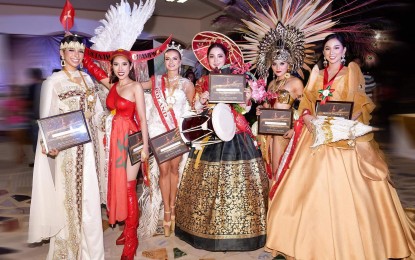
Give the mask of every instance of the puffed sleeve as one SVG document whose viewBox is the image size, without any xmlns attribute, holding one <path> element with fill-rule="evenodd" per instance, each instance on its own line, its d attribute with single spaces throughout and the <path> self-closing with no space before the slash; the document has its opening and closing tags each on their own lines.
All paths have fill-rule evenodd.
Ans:
<svg viewBox="0 0 415 260">
<path fill-rule="evenodd" d="M 349 71 L 349 87 L 354 90 L 353 101 L 354 101 L 353 114 L 360 112 L 363 114 L 357 119 L 361 122 L 368 125 L 371 118 L 371 114 L 375 107 L 375 105 L 370 98 L 366 95 L 365 90 L 365 82 L 364 77 L 359 67 L 356 63 L 352 62 L 348 65 Z"/>
<path fill-rule="evenodd" d="M 305 109 L 308 109 L 313 115 L 315 114 L 314 107 L 316 99 L 314 95 L 313 95 L 315 83 L 319 74 L 319 69 L 317 65 L 316 64 L 313 68 L 308 81 L 305 87 L 303 97 L 300 103 L 298 111 L 299 115 L 301 115 Z"/>
</svg>

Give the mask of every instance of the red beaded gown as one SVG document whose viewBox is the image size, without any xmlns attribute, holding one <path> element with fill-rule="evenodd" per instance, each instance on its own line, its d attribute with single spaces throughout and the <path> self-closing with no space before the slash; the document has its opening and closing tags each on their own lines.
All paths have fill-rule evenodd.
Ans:
<svg viewBox="0 0 415 260">
<path fill-rule="evenodd" d="M 107 205 L 107 210 L 110 224 L 115 224 L 116 221 L 122 221 L 126 219 L 127 215 L 127 182 L 126 167 L 128 152 L 128 135 L 140 131 L 139 127 L 138 116 L 136 116 L 136 103 L 126 99 L 120 96 L 117 91 L 117 82 L 111 89 L 107 97 L 106 104 L 108 109 L 115 112 L 112 122 L 112 128 L 110 138 L 109 165 L 108 170 L 108 182 Z"/>
</svg>

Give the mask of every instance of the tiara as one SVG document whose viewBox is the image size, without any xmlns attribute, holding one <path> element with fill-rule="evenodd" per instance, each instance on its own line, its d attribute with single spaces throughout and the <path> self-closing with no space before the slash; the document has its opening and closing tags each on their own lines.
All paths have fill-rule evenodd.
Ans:
<svg viewBox="0 0 415 260">
<path fill-rule="evenodd" d="M 180 53 L 180 56 L 183 56 L 183 50 L 184 49 L 180 48 L 181 44 L 175 45 L 175 42 L 173 41 L 172 40 L 171 45 L 170 43 L 166 49 L 166 52 L 170 50 L 175 50 Z"/>
<path fill-rule="evenodd" d="M 60 44 L 60 50 L 68 49 L 69 48 L 73 49 L 77 49 L 84 50 L 85 49 L 85 45 L 82 43 L 80 43 L 76 41 L 73 41 L 69 42 L 65 42 Z"/>
</svg>

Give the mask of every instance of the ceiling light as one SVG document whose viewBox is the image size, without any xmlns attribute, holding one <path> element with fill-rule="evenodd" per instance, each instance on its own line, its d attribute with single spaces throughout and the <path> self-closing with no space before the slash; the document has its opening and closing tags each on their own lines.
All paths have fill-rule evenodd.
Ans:
<svg viewBox="0 0 415 260">
<path fill-rule="evenodd" d="M 184 3 L 188 0 L 166 0 L 168 2 L 176 2 L 177 1 L 177 3 Z"/>
</svg>

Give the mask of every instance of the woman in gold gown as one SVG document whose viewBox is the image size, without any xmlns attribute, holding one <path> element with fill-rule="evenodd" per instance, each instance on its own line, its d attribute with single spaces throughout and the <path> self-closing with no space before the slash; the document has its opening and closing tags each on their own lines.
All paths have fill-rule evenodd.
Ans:
<svg viewBox="0 0 415 260">
<path fill-rule="evenodd" d="M 357 138 L 354 145 L 346 140 L 323 145 L 315 149 L 309 147 L 313 144 L 312 121 L 316 116 L 315 109 L 316 101 L 321 100 L 354 102 L 352 118 L 367 125 L 375 106 L 365 93 L 363 76 L 358 65 L 352 62 L 347 67 L 343 66 L 346 49 L 342 35 L 338 34 L 330 34 L 324 41 L 323 53 L 327 67 L 319 71 L 316 66 L 311 74 L 298 111 L 304 114 L 300 120 L 306 125 L 302 130 L 287 170 L 270 202 L 267 218 L 267 249 L 275 253 L 282 252 L 290 259 L 370 259 L 406 258 L 415 253 L 415 226 L 404 212 L 395 189 L 390 182 L 388 168 L 373 137 L 373 132 Z M 327 87 L 322 89 L 325 80 Z M 324 92 L 326 88 L 333 90 Z"/>
</svg>

